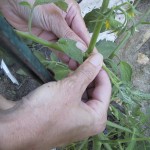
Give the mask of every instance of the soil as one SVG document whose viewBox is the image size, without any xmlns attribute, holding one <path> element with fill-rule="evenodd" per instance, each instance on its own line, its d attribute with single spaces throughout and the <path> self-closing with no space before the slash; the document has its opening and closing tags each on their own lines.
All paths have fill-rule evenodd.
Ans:
<svg viewBox="0 0 150 150">
<path fill-rule="evenodd" d="M 16 73 L 15 72 L 14 66 L 13 66 L 9 67 L 9 68 L 18 81 L 19 81 L 20 85 L 18 86 L 12 83 L 9 78 L 8 78 L 4 75 L 3 74 L 0 78 L 0 94 L 4 96 L 7 99 L 16 101 L 14 100 L 20 100 L 23 96 L 27 95 L 30 92 L 35 89 L 39 86 L 40 86 L 40 82 L 39 84 L 37 81 L 32 78 L 28 76 L 25 76 L 19 75 Z"/>
</svg>

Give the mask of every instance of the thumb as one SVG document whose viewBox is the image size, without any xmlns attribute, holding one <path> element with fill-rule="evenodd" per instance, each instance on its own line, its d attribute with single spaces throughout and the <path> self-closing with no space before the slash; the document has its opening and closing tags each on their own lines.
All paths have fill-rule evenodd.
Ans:
<svg viewBox="0 0 150 150">
<path fill-rule="evenodd" d="M 76 87 L 79 87 L 78 92 L 81 92 L 82 95 L 83 93 L 88 86 L 95 78 L 98 74 L 102 67 L 103 61 L 103 56 L 100 54 L 98 53 L 94 53 L 81 65 L 80 66 L 71 76 L 71 77 L 76 80 L 75 81 Z"/>
</svg>

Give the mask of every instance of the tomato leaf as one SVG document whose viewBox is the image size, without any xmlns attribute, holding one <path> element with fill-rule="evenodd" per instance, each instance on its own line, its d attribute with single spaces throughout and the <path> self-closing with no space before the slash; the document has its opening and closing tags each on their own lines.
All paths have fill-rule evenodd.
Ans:
<svg viewBox="0 0 150 150">
<path fill-rule="evenodd" d="M 60 62 L 50 61 L 42 61 L 42 63 L 46 68 L 50 70 L 54 73 L 55 77 L 56 80 L 60 80 L 63 79 L 68 76 L 69 73 L 71 72 L 68 66 Z"/>
<path fill-rule="evenodd" d="M 111 56 L 111 53 L 112 55 L 114 51 L 117 46 L 117 44 L 113 42 L 104 40 L 99 41 L 96 45 L 96 46 L 99 52 L 103 55 L 104 59 L 110 58 L 108 57 Z"/>
<path fill-rule="evenodd" d="M 57 45 L 61 48 L 63 52 L 69 56 L 71 58 L 75 60 L 80 64 L 84 63 L 83 62 L 83 54 L 80 49 L 79 50 L 76 46 L 76 41 L 75 41 L 68 39 L 60 38 L 62 39 L 58 40 Z"/>
<path fill-rule="evenodd" d="M 97 18 L 99 15 L 99 13 L 100 9 L 93 9 L 93 10 L 85 15 L 84 20 L 87 27 L 89 31 L 89 32 L 93 32 L 94 30 L 97 19 Z"/>
<path fill-rule="evenodd" d="M 131 67 L 127 62 L 121 61 L 120 64 L 120 68 L 121 80 L 128 83 L 131 82 L 132 72 L 132 68 Z"/>
</svg>

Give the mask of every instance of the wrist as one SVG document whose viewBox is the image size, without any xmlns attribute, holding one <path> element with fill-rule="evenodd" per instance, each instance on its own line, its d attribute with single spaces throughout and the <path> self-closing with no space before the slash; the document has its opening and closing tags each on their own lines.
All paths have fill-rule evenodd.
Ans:
<svg viewBox="0 0 150 150">
<path fill-rule="evenodd" d="M 39 144 L 44 138 L 46 142 L 47 140 L 46 146 L 52 148 L 55 144 L 55 142 L 53 142 L 53 136 L 50 135 L 48 131 L 50 130 L 53 131 L 54 126 L 51 120 L 52 116 L 47 115 L 43 107 L 37 107 L 33 104 L 31 99 L 27 97 L 26 97 L 22 100 L 18 101 L 15 106 L 11 108 L 6 110 L 0 111 L 0 135 L 4 138 L 0 138 L 0 149 L 4 149 L 19 150 L 23 148 L 24 149 L 29 149 L 32 147 L 36 149 L 37 149 L 38 146 L 44 146 L 44 143 Z M 8 143 L 4 141 L 8 141 L 9 139 L 9 143 Z"/>
</svg>

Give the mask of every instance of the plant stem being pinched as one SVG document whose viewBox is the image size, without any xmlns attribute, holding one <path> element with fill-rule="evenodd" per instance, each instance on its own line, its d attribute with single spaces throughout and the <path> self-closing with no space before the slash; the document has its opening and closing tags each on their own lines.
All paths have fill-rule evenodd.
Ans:
<svg viewBox="0 0 150 150">
<path fill-rule="evenodd" d="M 97 41 L 97 39 L 104 23 L 105 19 L 102 18 L 105 16 L 101 15 L 98 17 L 98 20 L 95 26 L 92 38 L 91 37 L 91 42 L 90 43 L 87 51 L 86 52 L 86 56 L 90 55 L 92 53 Z M 103 14 L 107 9 L 109 4 L 109 0 L 103 0 L 103 3 L 101 9 L 101 14 Z"/>
</svg>

